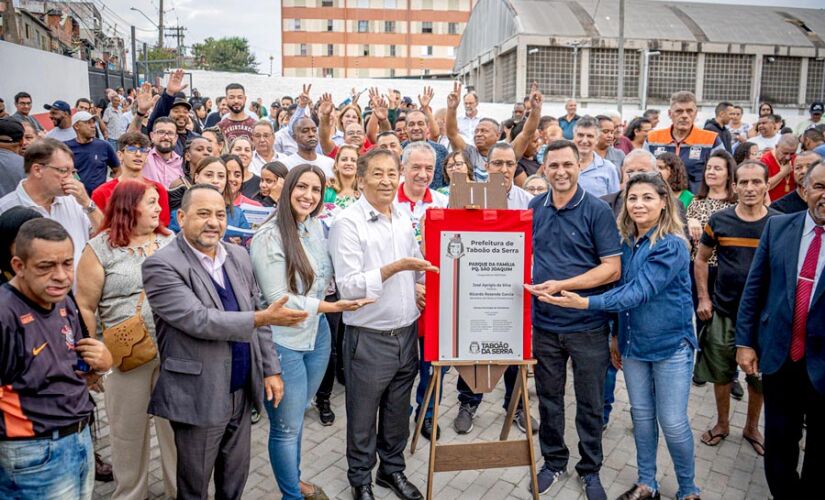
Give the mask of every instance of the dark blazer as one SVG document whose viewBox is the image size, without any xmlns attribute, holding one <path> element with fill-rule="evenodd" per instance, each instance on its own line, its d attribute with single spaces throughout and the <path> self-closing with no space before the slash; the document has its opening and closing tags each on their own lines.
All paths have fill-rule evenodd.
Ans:
<svg viewBox="0 0 825 500">
<path fill-rule="evenodd" d="M 224 425 L 232 415 L 230 388 L 232 353 L 230 341 L 250 342 L 251 350 L 251 398 L 257 410 L 262 411 L 263 377 L 280 374 L 280 366 L 270 328 L 254 328 L 254 313 L 260 294 L 253 276 L 250 259 L 245 249 L 231 244 L 224 244 L 227 254 L 224 268 L 235 293 L 241 312 L 225 312 L 209 275 L 180 233 L 173 243 L 156 252 L 144 262 L 142 268 L 145 291 L 154 315 L 161 363 L 161 371 L 150 400 L 149 413 L 177 422 L 200 426 Z"/>
<path fill-rule="evenodd" d="M 760 370 L 765 374 L 772 374 L 779 370 L 789 357 L 797 280 L 798 261 L 802 232 L 807 211 L 794 214 L 780 215 L 770 218 L 763 232 L 750 269 L 740 304 L 736 327 L 736 345 L 754 348 L 757 352 Z M 825 394 L 825 280 L 821 277 L 813 294 L 807 322 L 806 350 L 807 370 L 813 386 L 820 394 Z"/>
</svg>

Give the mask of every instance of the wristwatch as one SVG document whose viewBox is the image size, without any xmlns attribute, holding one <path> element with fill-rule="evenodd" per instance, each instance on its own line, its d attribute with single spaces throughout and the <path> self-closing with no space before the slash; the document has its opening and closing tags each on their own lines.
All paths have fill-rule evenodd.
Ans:
<svg viewBox="0 0 825 500">
<path fill-rule="evenodd" d="M 90 200 L 90 204 L 82 210 L 88 215 L 93 213 L 97 208 L 96 203 L 92 200 Z"/>
</svg>

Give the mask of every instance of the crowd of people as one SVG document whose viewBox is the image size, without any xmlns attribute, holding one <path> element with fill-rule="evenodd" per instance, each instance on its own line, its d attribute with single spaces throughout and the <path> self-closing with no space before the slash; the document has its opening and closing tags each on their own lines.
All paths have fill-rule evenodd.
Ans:
<svg viewBox="0 0 825 500">
<path fill-rule="evenodd" d="M 714 384 L 716 423 L 699 438 L 701 445 L 716 446 L 731 433 L 730 398 L 744 398 L 739 372 L 744 372 L 749 403 L 742 437 L 764 461 L 768 486 L 775 499 L 816 497 L 818 471 L 825 470 L 825 285 L 821 277 L 825 258 L 825 126 L 822 102 L 811 104 L 810 118 L 791 131 L 765 102 L 755 124 L 744 123 L 742 108 L 723 101 L 702 128 L 697 123 L 698 104 L 692 92 L 673 93 L 667 112 L 672 125 L 659 128 L 659 111 L 650 109 L 626 124 L 618 114 L 579 115 L 576 100 L 568 100 L 562 117 L 542 115 L 544 99 L 536 83 L 504 122 L 478 115 L 478 96 L 455 82 L 443 109 L 432 110 L 433 89 L 425 86 L 416 103 L 395 91 L 354 94 L 340 104 L 304 85 L 298 95 L 271 103 L 249 102 L 243 85 L 232 82 L 215 102 L 195 91 L 187 99 L 181 70 L 171 73 L 165 88 L 114 89 L 97 105 L 85 98 L 48 104 L 50 131 L 32 116 L 32 96 L 22 91 L 13 98 L 18 113 L 0 119 L 0 418 L 0 495 L 4 498 L 91 498 L 95 478 L 115 481 L 113 499 L 140 499 L 148 497 L 151 425 L 157 436 L 165 494 L 173 498 L 206 500 L 213 476 L 215 498 L 240 498 L 249 473 L 251 427 L 268 414 L 270 463 L 283 499 L 327 499 L 322 487 L 301 476 L 301 447 L 306 409 L 313 404 L 322 425 L 336 421 L 329 399 L 336 381 L 346 386 L 346 472 L 354 500 L 374 499 L 373 482 L 405 500 L 423 497 L 405 474 L 405 450 L 413 418 L 424 412 L 422 435 L 436 441 L 441 434 L 423 400 L 433 369 L 424 359 L 420 315 L 427 302 L 423 274 L 439 272 L 422 254 L 422 225 L 427 209 L 450 207 L 449 189 L 456 176 L 483 183 L 491 173 L 503 175 L 508 209 L 533 211 L 532 282 L 523 285 L 531 296 L 538 422 L 519 406 L 513 421 L 522 432 L 537 431 L 543 463 L 538 467 L 538 495 L 566 477 L 570 453 L 565 441 L 565 387 L 571 358 L 580 460 L 574 465 L 587 499 L 606 499 L 600 476 L 603 432 L 609 424 L 618 370 L 622 370 L 630 401 L 638 478 L 620 500 L 658 499 L 657 453 L 660 428 L 675 470 L 679 499 L 700 499 L 688 405 L 691 385 Z M 102 392 L 110 430 L 111 468 L 95 457 L 91 428 L 96 411 L 89 391 Z M 459 410 L 452 424 L 458 434 L 470 433 L 481 398 L 459 377 L 456 389 Z M 513 366 L 504 373 L 506 410 L 517 378 Z M 803 431 L 806 437 L 801 474 L 798 465 Z"/>
</svg>

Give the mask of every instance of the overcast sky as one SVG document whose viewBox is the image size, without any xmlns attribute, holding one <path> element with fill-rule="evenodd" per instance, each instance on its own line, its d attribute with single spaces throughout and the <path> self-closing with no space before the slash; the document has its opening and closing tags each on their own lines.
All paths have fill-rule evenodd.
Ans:
<svg viewBox="0 0 825 500">
<path fill-rule="evenodd" d="M 164 23 L 167 27 L 176 25 L 179 18 L 181 25 L 188 28 L 184 43 L 189 46 L 211 36 L 217 38 L 225 36 L 242 36 L 247 38 L 259 63 L 259 72 L 269 73 L 270 56 L 274 57 L 273 73 L 278 74 L 280 70 L 280 0 L 245 0 L 238 2 L 227 2 L 223 0 L 164 0 L 164 10 L 175 9 L 166 13 Z M 107 25 L 117 23 L 119 34 L 125 33 L 128 38 L 129 25 L 134 24 L 138 29 L 137 38 L 148 43 L 155 43 L 157 39 L 157 20 L 159 0 L 93 0 L 99 8 L 103 5 L 104 18 Z M 807 8 L 822 8 L 823 0 L 711 0 L 692 0 L 697 2 L 757 5 L 774 5 Z M 141 10 L 155 22 L 154 26 L 138 12 L 130 11 L 131 6 Z M 166 38 L 165 43 L 174 46 L 175 40 Z"/>
</svg>

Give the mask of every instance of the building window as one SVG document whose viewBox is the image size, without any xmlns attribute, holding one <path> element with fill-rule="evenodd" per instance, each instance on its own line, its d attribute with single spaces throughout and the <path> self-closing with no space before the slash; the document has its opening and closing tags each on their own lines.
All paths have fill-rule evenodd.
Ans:
<svg viewBox="0 0 825 500">
<path fill-rule="evenodd" d="M 390 78 L 394 78 L 396 75 L 396 70 L 393 68 L 392 67 L 389 71 L 389 74 Z"/>
<path fill-rule="evenodd" d="M 365 44 L 365 45 L 362 46 L 362 52 L 363 56 L 369 56 L 370 54 L 370 46 Z"/>
<path fill-rule="evenodd" d="M 301 19 L 294 19 L 293 22 L 293 27 L 294 31 L 301 31 Z"/>
<path fill-rule="evenodd" d="M 741 54 L 723 54 L 707 53 L 705 57 L 704 86 L 703 96 L 704 100 L 714 100 L 719 101 L 724 100 L 749 102 L 750 98 L 750 93 L 752 77 L 752 66 L 754 59 L 753 55 Z"/>
<path fill-rule="evenodd" d="M 360 8 L 369 8 L 370 0 L 358 0 L 357 3 L 357 7 Z"/>
<path fill-rule="evenodd" d="M 653 100 L 668 101 L 674 92 L 686 90 L 695 91 L 696 81 L 697 53 L 661 51 L 661 55 L 650 57 L 648 95 Z M 798 88 L 798 77 L 796 84 Z"/>
<path fill-rule="evenodd" d="M 334 56 L 334 45 L 332 44 L 328 44 L 327 47 L 327 56 Z"/>
<path fill-rule="evenodd" d="M 433 26 L 432 22 L 426 21 L 422 23 L 422 33 L 433 33 Z"/>
<path fill-rule="evenodd" d="M 384 24 L 384 32 L 389 33 L 394 33 L 396 28 L 395 21 L 385 21 Z"/>
<path fill-rule="evenodd" d="M 334 72 L 333 68 L 323 68 L 322 71 L 322 76 L 325 77 L 332 77 L 334 76 Z"/>
<path fill-rule="evenodd" d="M 422 46 L 421 49 L 421 55 L 424 56 L 432 56 L 433 54 L 433 47 L 431 46 Z"/>
<path fill-rule="evenodd" d="M 541 47 L 527 46 L 527 82 L 536 81 L 544 94 L 560 97 L 570 97 L 573 91 L 574 79 L 575 77 L 576 94 L 580 95 L 581 89 L 579 88 L 582 59 L 580 52 L 574 63 L 573 49 L 569 47 Z M 502 99 L 509 94 L 503 93 L 496 96 Z M 626 59 L 629 51 L 625 51 Z M 497 76 L 501 69 L 497 68 Z M 512 100 L 508 99 L 503 102 Z"/>
<path fill-rule="evenodd" d="M 426 76 L 430 75 L 430 71 L 432 70 L 429 69 L 424 69 L 424 75 Z"/>
<path fill-rule="evenodd" d="M 395 57 L 396 55 L 396 45 L 390 45 L 389 48 L 389 54 L 391 57 Z"/>
<path fill-rule="evenodd" d="M 384 0 L 384 8 L 391 9 L 393 9 L 397 7 L 397 0 Z"/>
<path fill-rule="evenodd" d="M 808 62 L 808 70 L 807 89 L 806 102 L 811 102 L 819 100 L 823 97 L 820 93 L 823 82 L 823 73 L 825 70 L 825 60 L 811 58 Z"/>
<path fill-rule="evenodd" d="M 428 56 L 432 56 L 433 54 L 433 46 L 427 46 L 426 49 L 426 55 Z"/>
<path fill-rule="evenodd" d="M 300 44 L 299 49 L 300 56 L 307 56 L 308 54 L 308 49 L 307 44 L 302 44 L 304 43 Z"/>
<path fill-rule="evenodd" d="M 369 21 L 363 20 L 359 20 L 358 23 L 358 32 L 361 33 L 365 33 L 369 31 Z"/>
<path fill-rule="evenodd" d="M 796 104 L 799 98 L 801 63 L 802 59 L 797 57 L 768 56 L 763 58 L 763 62 L 760 95 L 761 99 L 776 104 Z"/>
<path fill-rule="evenodd" d="M 448 23 L 448 34 L 453 35 L 459 34 L 458 33 L 458 23 L 453 22 L 449 22 L 451 23 Z"/>
<path fill-rule="evenodd" d="M 332 32 L 334 29 L 334 21 L 332 20 L 327 20 L 327 32 Z"/>
<path fill-rule="evenodd" d="M 610 49 L 592 48 L 590 52 L 590 64 L 589 93 L 590 97 L 609 98 L 617 98 L 618 74 L 618 50 Z M 624 80 L 624 96 L 630 98 L 638 98 L 640 66 L 640 52 L 627 49 L 624 53 L 625 61 L 624 68 L 625 75 Z"/>
<path fill-rule="evenodd" d="M 322 0 L 321 5 L 323 7 L 333 7 L 333 0 Z"/>
<path fill-rule="evenodd" d="M 31 37 L 30 30 L 30 26 L 29 24 L 25 24 L 25 37 L 26 39 L 30 39 Z"/>
</svg>

